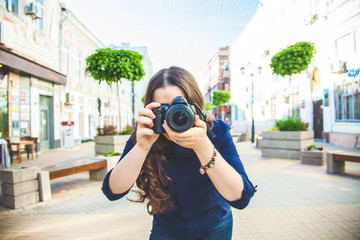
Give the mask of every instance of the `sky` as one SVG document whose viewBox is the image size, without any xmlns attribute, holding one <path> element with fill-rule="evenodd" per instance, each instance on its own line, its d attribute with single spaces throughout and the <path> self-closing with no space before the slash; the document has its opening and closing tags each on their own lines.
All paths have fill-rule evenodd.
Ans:
<svg viewBox="0 0 360 240">
<path fill-rule="evenodd" d="M 155 72 L 163 68 L 171 66 L 178 66 L 184 68 L 193 74 L 199 82 L 207 65 L 220 47 L 230 46 L 240 34 L 257 11 L 259 4 L 259 0 L 101 0 L 60 0 L 81 22 L 94 35 L 107 46 L 111 44 L 118 45 L 129 42 L 131 46 L 146 46 Z"/>
</svg>

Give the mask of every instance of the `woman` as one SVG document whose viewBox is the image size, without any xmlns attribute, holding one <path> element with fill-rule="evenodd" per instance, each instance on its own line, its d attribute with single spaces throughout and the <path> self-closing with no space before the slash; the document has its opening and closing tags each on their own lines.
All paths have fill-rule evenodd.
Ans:
<svg viewBox="0 0 360 240">
<path fill-rule="evenodd" d="M 145 98 L 145 108 L 139 111 L 139 118 L 135 133 L 129 138 L 119 162 L 106 176 L 103 183 L 103 192 L 111 200 L 119 199 L 127 194 L 135 182 L 141 191 L 137 191 L 141 202 L 147 201 L 147 208 L 149 213 L 154 216 L 150 239 L 231 239 L 232 233 L 232 215 L 230 206 L 240 209 L 245 208 L 256 190 L 249 180 L 241 162 L 229 131 L 229 125 L 219 120 L 207 120 L 201 110 L 197 109 L 193 127 L 184 132 L 176 132 L 170 129 L 166 120 L 162 125 L 165 132 L 161 134 L 156 134 L 153 129 L 155 116 L 154 109 L 160 107 L 162 103 L 171 103 L 174 98 L 179 96 L 185 98 L 189 104 L 204 106 L 204 100 L 193 76 L 185 70 L 177 67 L 171 67 L 159 71 L 149 82 Z M 215 137 L 207 136 L 210 125 Z"/>
</svg>

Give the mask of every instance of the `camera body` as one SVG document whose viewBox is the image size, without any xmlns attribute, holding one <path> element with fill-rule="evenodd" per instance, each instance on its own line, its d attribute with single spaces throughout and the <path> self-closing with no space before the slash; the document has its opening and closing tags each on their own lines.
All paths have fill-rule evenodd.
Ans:
<svg viewBox="0 0 360 240">
<path fill-rule="evenodd" d="M 154 125 L 153 129 L 156 134 L 161 134 L 166 132 L 162 125 L 165 119 L 170 129 L 176 132 L 182 132 L 186 131 L 194 125 L 194 123 L 196 112 L 194 105 L 188 104 L 186 98 L 179 96 L 174 98 L 170 104 L 162 103 L 160 107 L 154 108 L 153 111 L 155 115 L 155 119 L 153 121 Z"/>
</svg>

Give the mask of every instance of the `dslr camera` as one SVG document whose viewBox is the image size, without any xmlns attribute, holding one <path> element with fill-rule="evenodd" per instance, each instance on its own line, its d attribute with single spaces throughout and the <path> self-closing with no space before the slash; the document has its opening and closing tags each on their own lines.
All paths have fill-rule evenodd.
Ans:
<svg viewBox="0 0 360 240">
<path fill-rule="evenodd" d="M 166 133 L 166 132 L 162 125 L 165 119 L 170 129 L 176 132 L 183 132 L 187 130 L 193 126 L 195 118 L 196 112 L 194 105 L 188 104 L 186 98 L 179 96 L 174 98 L 170 104 L 162 103 L 160 107 L 154 108 L 153 111 L 155 115 L 155 119 L 153 121 L 154 125 L 153 129 L 156 134 Z"/>
</svg>

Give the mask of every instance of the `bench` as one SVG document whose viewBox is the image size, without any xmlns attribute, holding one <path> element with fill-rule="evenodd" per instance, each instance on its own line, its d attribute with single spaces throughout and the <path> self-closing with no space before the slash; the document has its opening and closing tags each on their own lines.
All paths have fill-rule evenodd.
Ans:
<svg viewBox="0 0 360 240">
<path fill-rule="evenodd" d="M 50 166 L 42 169 L 49 172 L 49 176 L 50 180 L 70 175 L 82 172 L 89 171 L 90 179 L 95 180 L 103 180 L 108 170 L 107 167 L 107 158 L 99 158 L 81 159 L 67 162 Z"/>
<path fill-rule="evenodd" d="M 341 151 L 337 151 L 335 152 L 331 152 L 327 153 L 327 173 L 337 174 L 338 173 L 344 173 L 345 171 L 345 162 L 348 161 L 352 162 L 356 162 L 360 163 L 360 154 L 358 155 L 351 154 L 342 152 Z"/>
</svg>

